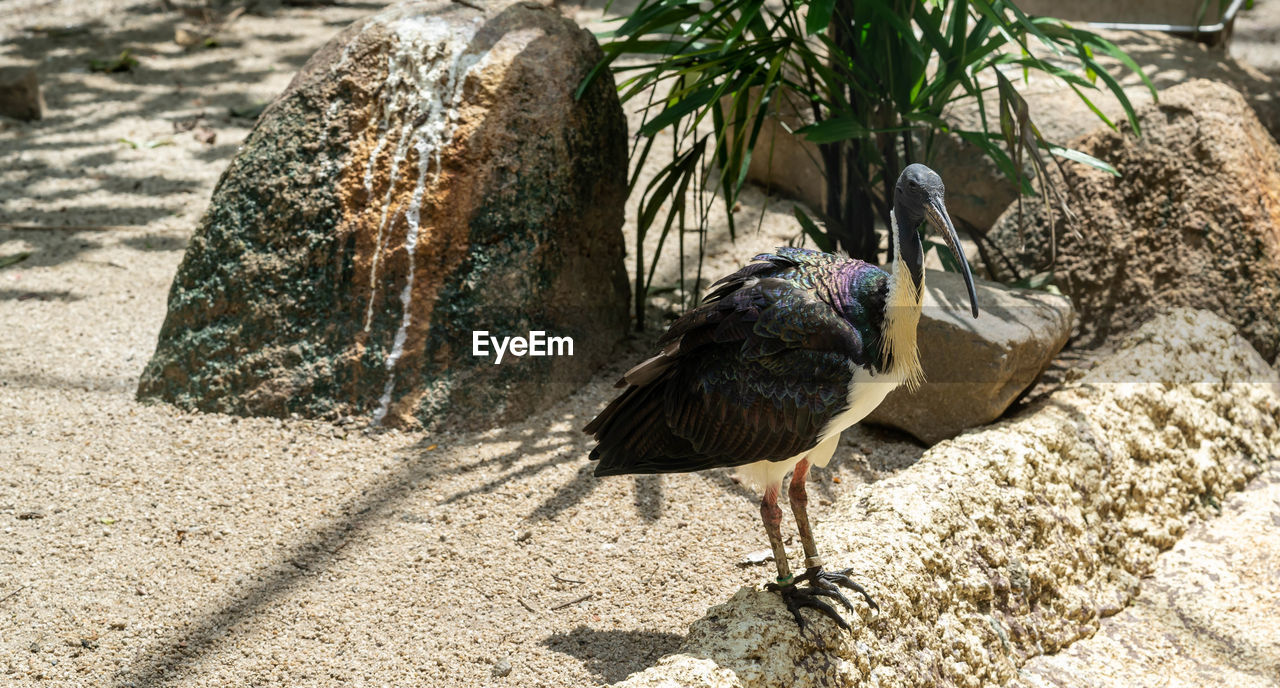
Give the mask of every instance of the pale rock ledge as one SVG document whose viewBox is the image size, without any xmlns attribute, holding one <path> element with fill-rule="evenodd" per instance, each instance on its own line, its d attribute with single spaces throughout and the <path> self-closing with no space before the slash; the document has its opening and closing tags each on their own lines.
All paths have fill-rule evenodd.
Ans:
<svg viewBox="0 0 1280 688">
<path fill-rule="evenodd" d="M 876 615 L 858 600 L 856 613 L 846 613 L 854 632 L 842 633 L 832 622 L 808 611 L 809 629 L 802 635 L 775 594 L 746 587 L 693 624 L 682 650 L 617 685 L 633 688 L 664 686 L 996 686 L 1010 681 L 1029 658 L 1056 651 L 1095 632 L 1101 617 L 1118 613 L 1138 593 L 1140 577 L 1152 571 L 1158 554 L 1172 547 L 1194 518 L 1211 515 L 1224 496 L 1240 489 L 1280 452 L 1280 378 L 1228 324 L 1208 312 L 1178 309 L 1149 322 L 1091 371 L 1018 417 L 934 446 L 917 464 L 888 479 L 857 488 L 818 513 L 818 539 L 831 567 L 850 567 L 883 607 Z"/>
</svg>

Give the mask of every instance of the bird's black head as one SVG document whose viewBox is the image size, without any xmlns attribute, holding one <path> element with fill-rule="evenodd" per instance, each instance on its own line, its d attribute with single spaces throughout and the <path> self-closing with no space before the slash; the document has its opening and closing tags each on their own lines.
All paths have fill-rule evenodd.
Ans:
<svg viewBox="0 0 1280 688">
<path fill-rule="evenodd" d="M 941 234 L 960 266 L 967 288 L 973 316 L 978 317 L 976 294 L 967 260 L 959 244 L 959 240 L 953 223 L 945 207 L 945 189 L 941 177 L 927 166 L 920 164 L 910 164 L 902 172 L 895 187 L 894 212 L 899 234 L 899 244 L 903 252 L 902 259 L 910 261 L 909 266 L 918 283 L 922 273 L 922 256 L 917 231 L 921 224 L 926 222 Z"/>
<path fill-rule="evenodd" d="M 940 176 L 927 166 L 918 163 L 908 165 L 900 175 L 895 188 L 895 209 L 898 213 L 898 222 L 912 229 L 918 228 L 926 219 L 927 208 L 934 203 L 942 207 L 945 213 L 945 188 Z"/>
</svg>

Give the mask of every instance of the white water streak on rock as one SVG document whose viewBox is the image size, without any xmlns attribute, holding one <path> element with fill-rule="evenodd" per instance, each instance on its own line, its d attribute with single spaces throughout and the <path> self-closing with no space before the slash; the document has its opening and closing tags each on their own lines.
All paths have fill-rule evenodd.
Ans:
<svg viewBox="0 0 1280 688">
<path fill-rule="evenodd" d="M 383 248 L 385 230 L 389 216 L 391 198 L 399 177 L 399 168 L 408 149 L 408 134 L 413 122 L 404 113 L 400 115 L 404 119 L 396 149 L 389 163 L 389 178 L 381 206 L 382 210 L 377 231 L 370 273 L 370 299 L 367 306 L 364 330 L 370 332 L 374 298 L 377 288 L 377 278 L 379 262 Z M 384 84 L 383 118 L 379 126 L 379 134 L 373 150 L 367 162 L 364 182 L 369 198 L 373 196 L 372 177 L 377 158 L 388 139 L 392 117 L 402 109 L 404 98 L 402 84 L 403 80 L 397 58 L 404 55 L 397 45 L 388 57 L 388 76 Z"/>
<path fill-rule="evenodd" d="M 466 45 L 471 36 L 460 36 L 447 24 L 422 17 L 408 17 L 395 24 L 396 45 L 392 56 L 406 57 L 406 69 L 397 73 L 398 78 L 408 78 L 413 92 L 404 99 L 409 105 L 402 114 L 405 124 L 392 166 L 392 173 L 378 233 L 378 244 L 371 281 L 376 280 L 376 259 L 381 250 L 391 192 L 410 144 L 417 153 L 418 175 L 409 206 L 405 213 L 407 228 L 405 246 L 408 257 L 408 274 L 400 294 L 402 317 L 385 364 L 388 375 L 373 421 L 373 425 L 380 425 L 389 411 L 395 380 L 395 367 L 402 355 L 412 317 L 412 293 L 416 272 L 415 253 L 420 234 L 421 206 L 426 188 L 436 182 L 440 176 L 442 150 L 450 144 L 457 125 L 457 115 L 464 84 L 471 71 L 488 55 L 449 53 L 456 47 Z M 372 289 L 365 329 L 371 327 Z M 366 172 L 366 187 L 371 183 L 371 165 Z M 428 169 L 433 170 L 428 182 Z"/>
</svg>

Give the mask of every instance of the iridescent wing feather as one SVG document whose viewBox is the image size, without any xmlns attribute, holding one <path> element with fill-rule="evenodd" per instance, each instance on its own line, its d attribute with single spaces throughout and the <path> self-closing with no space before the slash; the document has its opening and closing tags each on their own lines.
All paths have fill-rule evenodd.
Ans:
<svg viewBox="0 0 1280 688">
<path fill-rule="evenodd" d="M 848 389 L 855 369 L 878 363 L 878 342 L 868 342 L 868 332 L 855 326 L 831 303 L 852 284 L 860 290 L 884 291 L 885 273 L 864 263 L 799 249 L 779 249 L 716 283 L 704 303 L 675 322 L 659 341 L 660 353 L 629 370 L 619 384 L 628 388 L 584 429 L 600 441 L 590 458 L 600 461 L 595 475 L 694 471 L 714 467 L 736 466 L 763 460 L 784 460 L 814 447 L 825 424 L 846 408 Z"/>
</svg>

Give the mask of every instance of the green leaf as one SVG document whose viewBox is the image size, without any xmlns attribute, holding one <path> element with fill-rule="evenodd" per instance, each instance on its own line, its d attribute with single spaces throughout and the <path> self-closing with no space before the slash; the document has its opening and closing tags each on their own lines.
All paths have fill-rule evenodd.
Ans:
<svg viewBox="0 0 1280 688">
<path fill-rule="evenodd" d="M 267 103 L 262 102 L 252 104 L 243 106 L 229 108 L 229 113 L 232 117 L 246 119 L 256 120 L 267 107 Z"/>
<path fill-rule="evenodd" d="M 643 136 L 652 136 L 691 113 L 701 108 L 719 97 L 725 88 L 711 84 L 685 97 L 679 99 L 665 109 L 656 117 L 643 125 L 639 133 Z"/>
<path fill-rule="evenodd" d="M 1117 177 L 1122 176 L 1113 166 L 1093 156 L 1087 154 L 1080 151 L 1052 144 L 1047 146 L 1051 154 L 1067 159 L 1085 164 L 1107 172 Z"/>
<path fill-rule="evenodd" d="M 944 243 L 929 239 L 923 239 L 926 254 L 931 248 L 936 253 L 942 266 L 943 270 L 947 272 L 958 273 L 962 271 L 961 266 L 948 246 Z"/>
<path fill-rule="evenodd" d="M 809 3 L 808 13 L 806 19 L 806 34 L 813 35 L 826 31 L 831 21 L 835 5 L 835 0 L 816 0 Z"/>
<path fill-rule="evenodd" d="M 126 49 L 117 58 L 106 60 L 91 59 L 89 63 L 89 68 L 91 72 L 111 73 L 117 73 L 131 71 L 139 65 L 138 61 L 131 55 L 131 51 Z"/>
<path fill-rule="evenodd" d="M 832 241 L 802 209 L 799 205 L 793 206 L 793 213 L 800 225 L 804 234 L 810 238 L 818 249 L 825 252 L 833 252 L 835 248 Z"/>
<path fill-rule="evenodd" d="M 928 112 L 916 112 L 903 115 L 905 121 L 926 123 L 941 131 L 945 131 L 950 129 L 950 125 L 945 120 L 938 116 Z"/>
<path fill-rule="evenodd" d="M 1094 70 L 1121 104 L 1132 129 L 1136 135 L 1141 136 L 1140 126 L 1137 119 L 1136 111 L 1123 88 L 1111 74 L 1097 63 L 1090 59 L 1082 58 L 1083 62 Z"/>
<path fill-rule="evenodd" d="M 1055 274 L 1051 271 L 1043 271 L 1012 282 L 1010 286 L 1018 288 L 1051 291 L 1057 294 L 1057 289 L 1052 284 Z"/>
<path fill-rule="evenodd" d="M 662 184 L 670 191 L 671 186 L 667 183 L 679 181 L 679 187 L 672 198 L 673 207 L 668 213 L 655 250 L 655 256 L 661 255 L 662 249 L 670 232 L 676 217 L 683 215 L 689 186 L 695 174 L 698 162 L 702 157 L 707 139 L 703 137 L 694 146 L 672 163 L 672 171 Z M 650 268 L 645 283 L 646 292 L 652 281 L 657 265 L 657 259 L 650 262 Z M 645 226 L 646 230 L 652 222 L 653 216 L 651 215 Z"/>
<path fill-rule="evenodd" d="M 802 135 L 808 140 L 815 143 L 828 143 L 852 139 L 872 137 L 873 132 L 863 124 L 851 117 L 841 117 L 811 124 L 796 130 L 796 134 Z"/>
<path fill-rule="evenodd" d="M 764 0 L 754 0 L 742 11 L 741 15 L 731 28 L 723 40 L 723 45 L 721 49 L 722 54 L 727 52 L 734 47 L 737 41 L 749 25 L 754 22 L 759 15 L 760 9 Z"/>
<path fill-rule="evenodd" d="M 31 252 L 21 252 L 16 254 L 5 256 L 0 256 L 0 268 L 8 267 L 22 262 L 28 259 L 32 255 Z"/>
<path fill-rule="evenodd" d="M 133 149 L 152 149 L 163 146 L 174 145 L 174 141 L 168 138 L 151 140 L 143 142 L 136 141 L 126 138 L 121 138 L 117 140 Z"/>
<path fill-rule="evenodd" d="M 982 132 L 964 131 L 955 132 L 964 140 L 981 148 L 996 164 L 1006 178 L 1018 184 L 1022 194 L 1027 195 L 1035 195 L 1034 191 L 1025 177 L 1004 150 L 995 144 L 996 136 Z"/>
<path fill-rule="evenodd" d="M 1077 30 L 1072 31 L 1087 46 L 1099 46 L 1110 56 L 1118 61 L 1128 69 L 1139 76 L 1148 89 L 1152 96 L 1158 96 L 1155 86 L 1148 76 L 1129 55 L 1109 41 L 1094 33 Z"/>
</svg>

